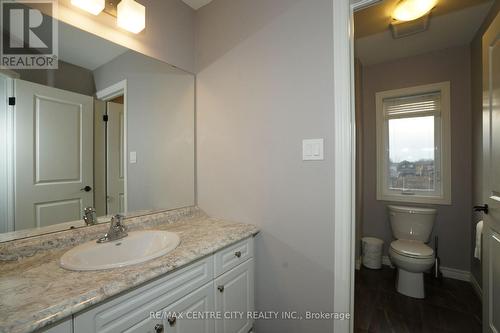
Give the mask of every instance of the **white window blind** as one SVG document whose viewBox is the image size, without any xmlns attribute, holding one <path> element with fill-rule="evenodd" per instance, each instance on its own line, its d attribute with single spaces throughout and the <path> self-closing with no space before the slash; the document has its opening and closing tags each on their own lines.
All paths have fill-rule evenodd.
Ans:
<svg viewBox="0 0 500 333">
<path fill-rule="evenodd" d="M 383 100 L 384 114 L 386 118 L 397 118 L 416 117 L 438 115 L 441 111 L 441 95 L 440 91 L 435 93 L 429 93 L 418 95 L 401 97 L 391 98 L 387 98 Z"/>
</svg>

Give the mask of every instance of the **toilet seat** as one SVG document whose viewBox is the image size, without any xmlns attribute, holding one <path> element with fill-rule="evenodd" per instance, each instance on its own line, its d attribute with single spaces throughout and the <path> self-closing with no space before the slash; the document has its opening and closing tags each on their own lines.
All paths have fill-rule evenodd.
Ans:
<svg viewBox="0 0 500 333">
<path fill-rule="evenodd" d="M 396 240 L 391 243 L 390 247 L 394 252 L 403 256 L 409 257 L 417 259 L 426 259 L 433 258 L 434 254 L 433 249 L 424 243 L 420 241 L 410 240 L 405 240 L 399 239 L 401 240 Z"/>
</svg>

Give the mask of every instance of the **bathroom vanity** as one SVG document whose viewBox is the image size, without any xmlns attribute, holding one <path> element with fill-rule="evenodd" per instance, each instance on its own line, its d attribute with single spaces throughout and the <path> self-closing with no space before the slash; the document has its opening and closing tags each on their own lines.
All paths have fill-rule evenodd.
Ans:
<svg viewBox="0 0 500 333">
<path fill-rule="evenodd" d="M 232 332 L 247 332 L 251 329 L 253 321 L 246 316 L 247 312 L 253 311 L 253 283 L 254 279 L 253 238 L 250 237 L 215 253 L 215 254 L 188 265 L 180 270 L 157 279 L 123 295 L 78 314 L 45 332 L 72 332 L 66 328 L 73 326 L 73 333 L 108 332 L 183 332 L 187 333 Z M 225 319 L 224 315 L 231 316 L 233 311 L 235 319 Z M 215 320 L 219 315 L 221 320 Z"/>
<path fill-rule="evenodd" d="M 248 333 L 254 323 L 246 314 L 254 308 L 254 238 L 258 227 L 209 217 L 196 206 L 195 157 L 195 75 L 191 73 L 73 26 L 70 22 L 57 21 L 59 55 L 56 68 L 35 68 L 0 70 L 0 222 L 0 333 L 50 332 L 54 333 L 131 332 Z"/>
<path fill-rule="evenodd" d="M 62 232 L 47 243 L 47 235 L 0 245 L 1 272 L 0 277 L 0 332 L 27 332 L 38 331 L 55 333 L 126 332 L 218 332 L 223 333 L 250 332 L 254 321 L 246 314 L 254 310 L 254 237 L 258 230 L 255 226 L 210 218 L 195 207 L 160 213 L 124 220 L 130 230 L 164 230 L 177 233 L 181 241 L 178 247 L 164 256 L 139 264 L 99 271 L 71 271 L 60 267 L 60 257 L 75 245 L 96 237 L 106 229 L 106 224 L 83 229 Z"/>
</svg>

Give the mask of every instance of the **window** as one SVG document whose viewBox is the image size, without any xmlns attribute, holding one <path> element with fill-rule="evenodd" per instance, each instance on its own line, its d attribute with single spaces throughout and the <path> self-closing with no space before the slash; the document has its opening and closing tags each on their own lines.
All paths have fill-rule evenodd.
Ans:
<svg viewBox="0 0 500 333">
<path fill-rule="evenodd" d="M 382 92 L 376 94 L 377 112 L 377 199 L 382 200 L 437 204 L 451 204 L 450 132 L 450 94 L 449 82 L 435 84 Z"/>
</svg>

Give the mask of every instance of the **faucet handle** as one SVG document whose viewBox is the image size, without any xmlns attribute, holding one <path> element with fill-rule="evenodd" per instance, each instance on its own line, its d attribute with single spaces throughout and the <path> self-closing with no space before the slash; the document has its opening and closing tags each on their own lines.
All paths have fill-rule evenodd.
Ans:
<svg viewBox="0 0 500 333">
<path fill-rule="evenodd" d="M 117 227 L 121 228 L 124 232 L 127 229 L 124 224 L 123 221 L 125 217 L 125 216 L 120 214 L 116 214 L 112 216 L 111 221 L 111 225 Z"/>
<path fill-rule="evenodd" d="M 85 207 L 83 211 L 83 220 L 84 220 L 86 225 L 92 225 L 97 223 L 96 212 L 95 208 L 90 206 L 89 207 Z"/>
<path fill-rule="evenodd" d="M 89 212 L 90 213 L 94 213 L 96 211 L 94 207 L 90 206 L 89 207 L 85 207 L 84 210 L 85 213 Z"/>
</svg>

